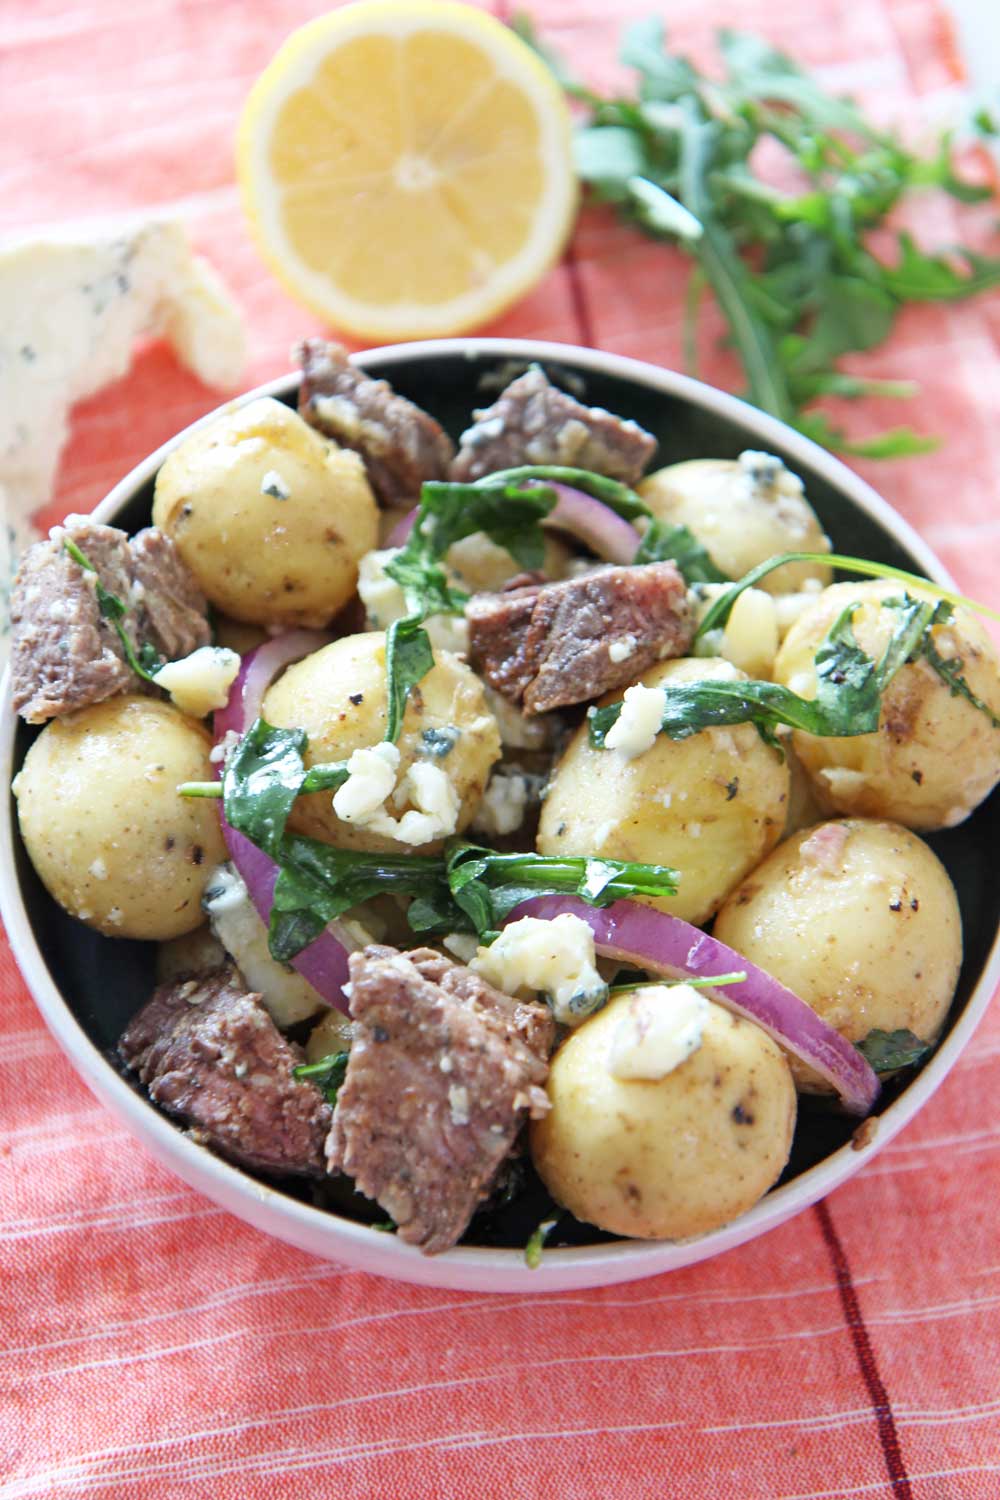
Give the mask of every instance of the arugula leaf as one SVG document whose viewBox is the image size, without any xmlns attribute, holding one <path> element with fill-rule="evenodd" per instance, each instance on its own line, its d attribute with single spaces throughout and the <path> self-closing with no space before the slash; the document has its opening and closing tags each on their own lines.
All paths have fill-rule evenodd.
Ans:
<svg viewBox="0 0 1000 1500">
<path fill-rule="evenodd" d="M 883 268 L 881 275 L 881 286 L 901 301 L 947 301 L 964 299 L 1000 284 L 1000 259 L 983 256 L 967 250 L 955 250 L 952 258 L 928 255 L 919 250 L 910 234 L 904 232 L 899 235 L 900 260 L 896 266 Z M 964 271 L 956 270 L 955 260 L 964 265 Z"/>
<path fill-rule="evenodd" d="M 434 657 L 429 638 L 418 617 L 409 617 L 392 623 L 386 636 L 386 664 L 388 695 L 388 710 L 385 740 L 395 744 L 401 732 L 407 700 L 411 690 L 434 667 Z"/>
<path fill-rule="evenodd" d="M 576 894 L 590 905 L 605 906 L 621 898 L 640 896 L 664 896 L 676 893 L 678 873 L 669 867 L 573 856 L 550 856 L 526 853 L 497 853 L 483 847 L 460 841 L 451 845 L 447 855 L 447 878 L 453 900 L 480 936 L 495 932 L 514 908 L 537 894 Z"/>
<path fill-rule="evenodd" d="M 947 685 L 953 697 L 961 696 L 988 718 L 993 728 L 1000 728 L 1000 719 L 987 704 L 974 693 L 962 672 L 964 663 L 960 657 L 944 658 L 938 651 L 929 629 L 918 648 L 918 653 Z M 950 606 L 939 606 L 931 625 L 943 623 L 951 616 Z"/>
<path fill-rule="evenodd" d="M 917 646 L 934 614 L 934 603 L 907 598 L 892 602 L 899 612 L 899 622 L 878 665 L 859 647 L 850 623 L 858 603 L 849 604 L 834 623 L 816 653 L 817 692 L 814 700 L 805 699 L 781 684 L 771 682 L 714 680 L 662 685 L 664 712 L 659 731 L 678 741 L 709 727 L 752 722 L 766 742 L 780 748 L 776 732 L 781 725 L 824 737 L 845 737 L 874 732 L 878 727 L 882 691 Z M 604 748 L 607 733 L 617 721 L 624 704 L 618 703 L 594 711 L 589 720 L 589 739 L 596 748 Z"/>
<path fill-rule="evenodd" d="M 933 1044 L 924 1042 L 907 1029 L 900 1029 L 889 1032 L 877 1028 L 870 1031 L 862 1041 L 855 1044 L 875 1072 L 881 1074 L 914 1065 L 931 1051 Z"/>
<path fill-rule="evenodd" d="M 529 1269 L 535 1270 L 540 1266 L 545 1244 L 562 1217 L 561 1212 L 542 1221 L 532 1233 L 525 1245 L 524 1254 L 525 1263 Z"/>
<path fill-rule="evenodd" d="M 589 470 L 559 465 L 526 465 L 491 473 L 476 481 L 473 487 L 477 489 L 492 488 L 499 482 L 519 485 L 531 480 L 537 487 L 527 491 L 531 496 L 545 491 L 545 482 L 561 483 L 580 490 L 598 500 L 627 520 L 648 517 L 651 512 L 639 495 L 622 482 Z"/>
<path fill-rule="evenodd" d="M 719 583 L 732 581 L 719 569 L 704 546 L 685 524 L 671 524 L 655 519 L 648 526 L 634 560 L 634 564 L 673 560 L 689 586 L 698 583 Z"/>
<path fill-rule="evenodd" d="M 129 612 L 126 603 L 104 586 L 94 565 L 71 538 L 64 536 L 62 542 L 63 549 L 71 559 L 87 572 L 95 575 L 95 596 L 101 618 L 108 620 L 118 635 L 127 664 L 142 679 L 155 685 L 154 674 L 163 664 L 163 660 L 149 643 L 142 644 L 137 654 L 122 621 Z"/>
<path fill-rule="evenodd" d="M 696 639 L 724 626 L 738 597 L 780 566 L 790 562 L 822 563 L 843 571 L 868 577 L 889 579 L 918 589 L 952 605 L 962 606 L 1000 622 L 1000 612 L 957 593 L 927 579 L 890 565 L 835 553 L 789 552 L 775 555 L 751 569 L 714 602 L 698 627 Z"/>
<path fill-rule="evenodd" d="M 384 892 L 417 896 L 439 889 L 443 895 L 448 891 L 443 860 L 427 856 L 380 854 L 340 849 L 306 837 L 286 834 L 276 856 L 280 871 L 275 885 L 269 932 L 269 948 L 273 957 L 285 963 L 320 934 L 326 925 L 354 907 Z"/>
<path fill-rule="evenodd" d="M 329 1104 L 335 1106 L 339 1090 L 344 1081 L 349 1060 L 349 1052 L 343 1051 L 335 1054 L 329 1054 L 315 1063 L 299 1065 L 292 1070 L 292 1075 L 297 1079 L 312 1079 L 323 1094 Z"/>
<path fill-rule="evenodd" d="M 250 839 L 273 858 L 277 857 L 288 816 L 301 789 L 305 774 L 302 754 L 307 738 L 304 729 L 277 729 L 259 717 L 230 754 L 223 778 L 223 792 L 226 818 L 232 827 Z"/>
</svg>

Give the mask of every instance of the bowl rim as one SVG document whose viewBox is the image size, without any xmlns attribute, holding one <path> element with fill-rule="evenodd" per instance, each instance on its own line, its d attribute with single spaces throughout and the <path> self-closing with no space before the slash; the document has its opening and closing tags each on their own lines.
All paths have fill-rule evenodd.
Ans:
<svg viewBox="0 0 1000 1500">
<path fill-rule="evenodd" d="M 765 1197 L 749 1211 L 719 1230 L 682 1242 L 623 1240 L 591 1246 L 548 1249 L 536 1270 L 528 1269 L 518 1249 L 461 1246 L 433 1258 L 389 1235 L 285 1195 L 197 1145 L 126 1082 L 82 1028 L 55 984 L 32 930 L 17 877 L 14 856 L 17 828 L 13 794 L 6 796 L 0 820 L 0 911 L 14 957 L 50 1031 L 98 1099 L 116 1114 L 162 1164 L 218 1204 L 264 1232 L 316 1255 L 398 1280 L 456 1290 L 532 1293 L 610 1285 L 679 1268 L 719 1255 L 778 1226 L 852 1177 L 908 1124 L 944 1080 L 973 1035 L 1000 981 L 1000 930 L 960 1018 L 920 1074 L 880 1116 L 871 1138 L 850 1142 Z M 472 361 L 482 356 L 561 363 L 629 380 L 742 425 L 762 447 L 778 445 L 793 459 L 808 466 L 901 542 L 931 578 L 951 588 L 953 580 L 922 537 L 865 481 L 816 443 L 734 396 L 682 374 L 622 355 L 552 341 L 470 337 L 413 341 L 353 353 L 351 361 L 390 376 L 394 365 L 415 359 L 462 355 Z M 277 377 L 217 407 L 168 440 L 121 479 L 91 513 L 99 521 L 112 523 L 123 506 L 155 475 L 168 453 L 189 435 L 224 412 L 266 396 L 284 398 L 295 391 L 301 377 L 295 372 Z M 0 770 L 10 784 L 16 727 L 8 668 L 0 690 Z"/>
</svg>

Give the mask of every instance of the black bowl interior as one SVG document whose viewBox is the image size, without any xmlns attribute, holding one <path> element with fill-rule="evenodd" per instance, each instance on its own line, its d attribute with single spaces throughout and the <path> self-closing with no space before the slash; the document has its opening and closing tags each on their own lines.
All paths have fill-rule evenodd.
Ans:
<svg viewBox="0 0 1000 1500">
<path fill-rule="evenodd" d="M 114 1045 L 128 1019 L 148 996 L 153 984 L 155 945 L 103 938 L 67 915 L 45 892 L 19 842 L 15 857 L 30 922 L 53 979 L 84 1032 L 114 1063 Z M 699 457 L 732 458 L 760 441 L 743 422 L 718 415 L 618 375 L 598 372 L 576 365 L 571 356 L 545 367 L 550 377 L 589 403 L 635 419 L 659 439 L 657 465 Z M 964 927 L 964 961 L 948 1027 L 955 1023 L 976 984 L 1000 924 L 1000 888 L 993 877 L 1000 834 L 1000 788 L 961 827 L 930 836 L 928 840 L 946 866 L 957 889 Z M 395 389 L 431 411 L 456 438 L 468 423 L 472 407 L 488 404 L 516 370 L 501 355 L 455 353 L 396 360 L 388 372 Z M 919 572 L 919 564 L 893 536 L 825 478 L 784 453 L 792 468 L 802 476 L 809 497 L 836 549 Z M 856 1123 L 823 1104 L 803 1101 L 792 1157 L 782 1181 L 798 1175 L 847 1142 Z M 501 1211 L 475 1219 L 466 1243 L 521 1245 L 547 1209 L 544 1191 L 529 1172 L 513 1202 Z M 367 1201 L 333 1186 L 319 1190 L 322 1205 L 365 1219 L 380 1216 Z M 153 487 L 150 481 L 128 503 L 116 522 L 131 532 L 149 523 Z M 550 1243 L 584 1243 L 611 1237 L 564 1218 Z M 21 724 L 15 747 L 15 767 L 19 767 L 37 730 Z M 888 1084 L 877 1107 L 884 1110 L 912 1080 L 912 1075 Z M 293 1181 L 280 1185 L 297 1198 L 317 1192 Z M 372 374 L 382 373 L 374 360 Z"/>
</svg>

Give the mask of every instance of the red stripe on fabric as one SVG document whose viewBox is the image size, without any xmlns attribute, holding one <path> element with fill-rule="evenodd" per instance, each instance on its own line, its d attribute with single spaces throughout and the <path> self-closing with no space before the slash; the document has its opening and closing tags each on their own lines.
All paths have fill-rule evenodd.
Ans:
<svg viewBox="0 0 1000 1500">
<path fill-rule="evenodd" d="M 819 1223 L 821 1234 L 831 1261 L 845 1318 L 851 1337 L 857 1361 L 868 1392 L 893 1493 L 900 1500 L 913 1500 L 913 1493 L 902 1455 L 898 1434 L 887 1389 L 880 1374 L 868 1331 L 864 1321 L 846 1254 L 825 1201 L 819 1201 L 813 1209 Z"/>
</svg>

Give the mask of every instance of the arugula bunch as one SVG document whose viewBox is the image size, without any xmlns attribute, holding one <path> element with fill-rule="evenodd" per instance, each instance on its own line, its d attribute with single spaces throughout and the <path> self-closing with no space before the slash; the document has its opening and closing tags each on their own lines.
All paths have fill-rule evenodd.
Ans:
<svg viewBox="0 0 1000 1500">
<path fill-rule="evenodd" d="M 906 232 L 895 232 L 894 258 L 882 261 L 867 247 L 870 232 L 883 226 L 900 199 L 915 189 L 938 188 L 964 204 L 989 199 L 992 193 L 955 175 L 951 135 L 945 132 L 932 159 L 910 153 L 897 133 L 875 129 L 851 102 L 829 95 L 791 59 L 753 35 L 724 30 L 717 37 L 724 76 L 711 79 L 666 46 L 662 22 L 653 17 L 635 22 L 624 31 L 620 57 L 638 75 L 635 95 L 605 97 L 582 85 L 537 41 L 529 18 L 521 17 L 515 29 L 544 56 L 567 92 L 589 110 L 575 140 L 577 173 L 596 195 L 649 235 L 679 244 L 693 259 L 686 308 L 686 361 L 694 370 L 698 310 L 703 290 L 710 287 L 726 321 L 730 340 L 744 368 L 747 399 L 829 447 L 868 457 L 897 457 L 928 451 L 936 441 L 902 426 L 857 443 L 812 404 L 822 396 L 912 395 L 910 383 L 855 378 L 838 367 L 842 355 L 882 344 L 908 303 L 959 300 L 1000 284 L 1000 260 L 959 248 L 947 255 L 927 255 Z M 802 184 L 797 192 L 779 188 L 757 174 L 755 152 L 762 141 L 779 148 Z"/>
</svg>

